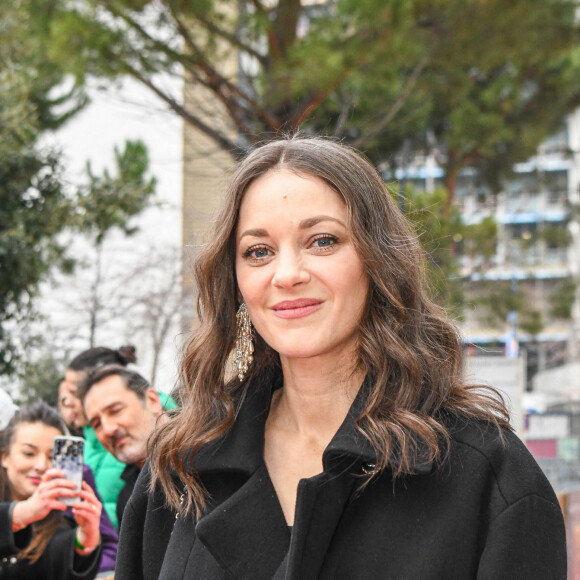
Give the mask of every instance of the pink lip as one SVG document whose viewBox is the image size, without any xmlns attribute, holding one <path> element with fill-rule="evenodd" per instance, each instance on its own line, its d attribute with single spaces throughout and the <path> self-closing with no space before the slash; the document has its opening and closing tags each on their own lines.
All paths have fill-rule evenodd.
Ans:
<svg viewBox="0 0 580 580">
<path fill-rule="evenodd" d="M 35 477 L 30 477 L 29 479 L 33 484 L 38 486 L 40 484 L 41 480 L 41 478 Z"/>
<path fill-rule="evenodd" d="M 323 302 L 320 300 L 305 298 L 279 302 L 272 307 L 274 314 L 280 318 L 287 319 L 300 318 L 309 315 L 318 310 L 322 307 Z"/>
</svg>

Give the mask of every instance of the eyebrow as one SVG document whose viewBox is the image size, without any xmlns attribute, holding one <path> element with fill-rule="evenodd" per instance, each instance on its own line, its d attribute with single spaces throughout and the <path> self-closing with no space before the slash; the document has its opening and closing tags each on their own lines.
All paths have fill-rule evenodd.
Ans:
<svg viewBox="0 0 580 580">
<path fill-rule="evenodd" d="M 36 446 L 30 443 L 24 442 L 23 441 L 22 445 L 32 448 L 34 450 L 38 449 L 37 448 Z"/>
<path fill-rule="evenodd" d="M 319 215 L 307 218 L 301 221 L 297 227 L 301 230 L 305 230 L 313 227 L 322 222 L 327 221 L 335 222 L 344 227 L 345 225 L 342 220 L 326 215 Z M 261 237 L 268 237 L 268 232 L 264 229 L 259 228 L 257 229 L 250 229 L 245 231 L 241 234 L 239 240 L 246 236 Z"/>
</svg>

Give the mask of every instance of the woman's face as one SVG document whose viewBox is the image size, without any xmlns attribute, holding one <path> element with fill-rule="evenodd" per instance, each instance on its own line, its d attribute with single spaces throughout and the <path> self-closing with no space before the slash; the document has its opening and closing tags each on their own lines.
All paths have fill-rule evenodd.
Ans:
<svg viewBox="0 0 580 580">
<path fill-rule="evenodd" d="M 354 360 L 360 321 L 368 290 L 368 281 L 348 228 L 346 207 L 338 194 L 318 177 L 300 175 L 284 170 L 272 170 L 252 182 L 242 201 L 236 234 L 236 267 L 237 283 L 257 332 L 284 358 L 307 358 L 327 355 Z"/>
<path fill-rule="evenodd" d="M 81 372 L 70 370 L 66 371 L 64 380 L 59 384 L 59 394 L 58 401 L 59 411 L 63 420 L 69 429 L 75 430 L 87 425 L 87 422 L 81 400 L 77 397 L 77 388 L 78 382 L 82 379 Z"/>
<path fill-rule="evenodd" d="M 2 457 L 2 465 L 6 470 L 8 480 L 14 501 L 24 500 L 31 496 L 40 483 L 42 475 L 51 467 L 54 437 L 64 434 L 58 429 L 40 422 L 30 423 L 23 422 L 16 425 L 11 444 L 8 450 Z"/>
</svg>

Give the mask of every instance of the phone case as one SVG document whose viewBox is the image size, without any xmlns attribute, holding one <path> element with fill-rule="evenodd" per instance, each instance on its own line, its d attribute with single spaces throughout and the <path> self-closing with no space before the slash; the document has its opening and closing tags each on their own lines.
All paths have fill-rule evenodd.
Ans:
<svg viewBox="0 0 580 580">
<path fill-rule="evenodd" d="M 83 457 L 84 443 L 84 439 L 72 436 L 59 436 L 54 438 L 53 459 L 53 467 L 61 470 L 66 474 L 66 478 L 75 482 L 78 490 L 80 490 L 83 478 L 83 471 L 84 461 Z M 58 499 L 66 505 L 70 505 L 80 500 L 76 497 L 63 497 Z"/>
</svg>

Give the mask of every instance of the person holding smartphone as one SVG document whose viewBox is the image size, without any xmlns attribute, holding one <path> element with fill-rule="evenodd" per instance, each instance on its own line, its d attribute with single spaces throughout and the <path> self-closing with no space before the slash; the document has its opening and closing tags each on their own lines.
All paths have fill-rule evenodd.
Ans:
<svg viewBox="0 0 580 580">
<path fill-rule="evenodd" d="M 93 579 L 97 574 L 101 557 L 101 537 L 99 528 L 102 506 L 92 489 L 84 481 L 79 491 L 75 483 L 67 479 L 62 471 L 51 468 L 54 438 L 66 433 L 57 411 L 40 401 L 18 410 L 2 434 L 0 465 L 0 577 L 43 580 Z M 72 517 L 65 515 L 66 507 L 63 498 L 77 498 L 72 505 Z"/>
</svg>

